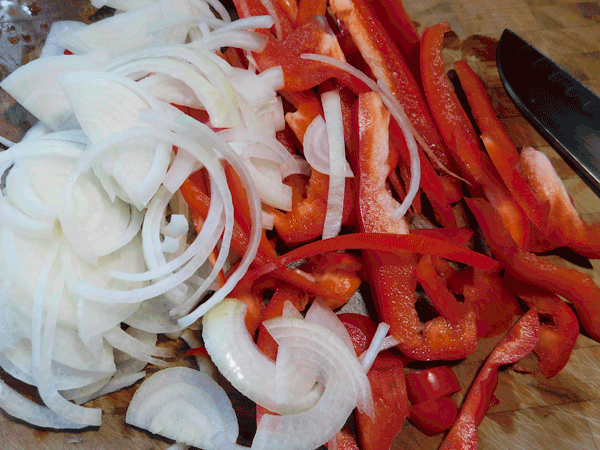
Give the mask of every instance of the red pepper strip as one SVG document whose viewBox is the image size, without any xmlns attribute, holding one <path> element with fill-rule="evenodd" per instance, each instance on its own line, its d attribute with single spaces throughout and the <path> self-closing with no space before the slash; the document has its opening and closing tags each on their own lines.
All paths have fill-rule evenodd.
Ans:
<svg viewBox="0 0 600 450">
<path fill-rule="evenodd" d="M 451 324 L 456 325 L 464 318 L 466 312 L 464 307 L 448 289 L 443 278 L 439 276 L 434 266 L 431 255 L 425 255 L 420 260 L 417 266 L 416 271 L 417 280 L 421 285 L 429 298 L 432 304 L 442 317 L 449 321 Z"/>
<path fill-rule="evenodd" d="M 188 356 L 199 356 L 207 358 L 211 358 L 210 357 L 205 347 L 197 347 L 199 348 L 194 348 L 187 351 L 186 354 Z"/>
<path fill-rule="evenodd" d="M 421 229 L 411 229 L 408 233 L 415 235 L 429 237 L 447 241 L 455 245 L 463 247 L 467 247 L 473 235 L 473 230 L 465 227 L 455 227 L 453 228 Z"/>
<path fill-rule="evenodd" d="M 292 27 L 297 18 L 298 10 L 298 6 L 296 0 L 275 0 L 274 3 L 276 3 L 292 21 Z"/>
<path fill-rule="evenodd" d="M 299 0 L 298 9 L 296 20 L 297 25 L 300 25 L 307 21 L 311 16 L 325 16 L 327 9 L 327 0 Z"/>
<path fill-rule="evenodd" d="M 411 406 L 409 414 L 409 421 L 418 429 L 430 437 L 441 433 L 451 428 L 459 412 L 457 405 L 453 398 L 449 396 L 444 396 L 436 398 Z"/>
<path fill-rule="evenodd" d="M 286 268 L 272 275 L 278 278 L 318 296 L 335 299 L 339 301 L 347 301 L 347 299 L 312 281 L 303 275 L 291 269 Z M 196 186 L 190 180 L 186 180 L 183 184 L 180 189 L 186 201 L 192 210 L 194 210 L 202 217 L 206 217 L 210 203 L 210 199 Z M 231 244 L 232 249 L 239 254 L 244 254 L 248 245 L 248 237 L 237 223 L 234 223 L 233 234 Z M 251 266 L 257 267 L 267 263 L 273 260 L 272 255 L 263 253 L 259 250 Z M 250 283 L 244 287 L 249 289 Z"/>
<path fill-rule="evenodd" d="M 450 366 L 446 365 L 442 365 L 415 372 L 408 373 L 406 376 L 406 382 L 408 398 L 412 405 L 416 405 L 434 399 L 446 396 L 452 394 L 461 390 L 460 381 Z"/>
<path fill-rule="evenodd" d="M 588 225 L 579 215 L 573 205 L 562 181 L 550 161 L 544 153 L 531 148 L 527 148 L 522 150 L 520 166 L 523 176 L 540 201 L 549 203 L 548 229 L 547 235 L 548 239 L 556 244 L 569 247 L 581 255 L 592 259 L 600 258 L 600 224 Z"/>
<path fill-rule="evenodd" d="M 530 224 L 525 213 L 507 190 L 492 163 L 481 147 L 479 139 L 447 78 L 441 52 L 444 33 L 451 29 L 444 23 L 425 29 L 422 40 L 421 59 L 424 88 L 426 96 L 436 121 L 447 145 L 460 167 L 463 175 L 477 188 L 478 186 L 484 193 L 488 200 L 501 215 L 505 225 L 521 248 L 528 248 Z"/>
<path fill-rule="evenodd" d="M 315 239 L 322 235 L 327 205 L 329 177 L 313 169 L 311 175 L 307 197 L 303 200 L 290 211 L 286 213 L 275 211 L 275 228 L 278 234 L 287 245 L 295 245 L 307 242 Z M 352 179 L 346 178 L 345 184 L 344 205 L 342 220 L 342 224 L 347 224 L 352 217 L 354 200 Z"/>
<path fill-rule="evenodd" d="M 357 257 L 345 252 L 335 252 L 322 255 L 310 259 L 308 263 L 301 265 L 299 269 L 311 275 L 319 285 L 339 294 L 346 301 L 342 302 L 337 299 L 325 298 L 325 303 L 333 310 L 343 306 L 347 301 L 356 291 L 362 282 L 362 279 L 357 274 L 362 268 L 362 263 Z"/>
<path fill-rule="evenodd" d="M 302 92 L 288 92 L 284 91 L 280 93 L 287 100 L 298 110 L 286 113 L 285 118 L 286 122 L 292 130 L 298 139 L 302 144 L 306 130 L 312 121 L 318 116 L 323 114 L 322 108 L 320 102 L 316 96 L 312 91 Z"/>
<path fill-rule="evenodd" d="M 572 303 L 582 326 L 593 339 L 600 341 L 600 289 L 591 277 L 576 270 L 557 266 L 533 254 L 521 250 L 512 239 L 509 233 L 505 230 L 501 219 L 491 206 L 482 200 L 472 199 L 467 199 L 468 204 L 476 219 L 493 254 L 508 272 L 516 278 L 560 295 Z"/>
<path fill-rule="evenodd" d="M 401 0 L 367 0 L 368 3 L 375 15 L 380 21 L 387 33 L 397 46 L 401 49 L 404 56 L 414 78 L 419 82 L 420 80 L 420 66 L 419 62 L 420 44 L 420 38 L 417 30 L 413 22 L 408 15 Z"/>
<path fill-rule="evenodd" d="M 391 171 L 388 175 L 387 179 L 391 187 L 398 197 L 402 200 L 406 197 L 406 193 L 405 186 L 409 185 L 410 181 L 410 175 L 409 170 L 403 162 L 399 162 L 399 168 L 401 173 L 402 181 L 396 171 Z M 422 208 L 421 193 L 418 193 L 414 198 L 408 213 L 410 215 L 417 215 L 421 214 Z M 389 153 L 393 155 L 393 152 Z"/>
<path fill-rule="evenodd" d="M 337 315 L 338 317 L 345 327 L 351 339 L 356 354 L 360 356 L 363 352 L 367 350 L 370 344 L 371 339 L 375 334 L 377 329 L 377 325 L 374 320 L 367 316 L 354 313 L 345 313 Z"/>
<path fill-rule="evenodd" d="M 539 341 L 534 350 L 539 360 L 539 366 L 543 374 L 548 378 L 557 374 L 567 363 L 574 347 L 579 333 L 579 325 L 577 317 L 569 306 L 553 293 L 515 279 L 509 275 L 504 276 L 513 291 L 519 297 L 530 307 L 536 309 L 541 318 L 540 335 Z"/>
<path fill-rule="evenodd" d="M 325 63 L 300 58 L 303 53 L 317 53 L 344 61 L 344 55 L 333 33 L 323 17 L 312 16 L 295 30 L 282 42 L 271 37 L 262 53 L 253 53 L 260 72 L 272 67 L 281 66 L 284 74 L 284 91 L 302 91 L 310 89 L 331 78 L 336 78 L 347 86 L 358 92 L 363 92 L 367 90 L 366 86 L 348 73 Z"/>
<path fill-rule="evenodd" d="M 247 235 L 250 235 L 252 224 L 250 208 L 245 189 L 236 171 L 229 163 L 225 163 L 225 172 L 227 179 L 228 186 L 231 192 L 234 209 L 234 217 L 236 221 Z M 267 238 L 263 228 L 259 246 L 259 250 L 263 253 L 272 257 L 276 257 L 276 253 Z"/>
<path fill-rule="evenodd" d="M 548 203 L 542 204 L 534 194 L 517 169 L 519 165 L 518 155 L 516 160 L 513 164 L 512 149 L 516 154 L 516 149 L 511 140 L 505 141 L 494 131 L 489 131 L 482 134 L 481 138 L 492 161 L 509 190 L 533 224 L 543 232 L 546 230 L 549 207 Z"/>
<path fill-rule="evenodd" d="M 387 233 L 351 233 L 311 243 L 290 251 L 276 259 L 267 263 L 248 273 L 248 278 L 252 280 L 299 260 L 325 253 L 342 250 L 373 250 L 379 253 L 394 255 L 406 255 L 406 252 L 411 252 L 438 256 L 473 266 L 490 272 L 498 269 L 498 262 L 486 256 L 441 240 L 422 236 L 410 235 L 402 235 Z"/>
<path fill-rule="evenodd" d="M 256 16 L 270 15 L 266 8 L 260 0 L 233 0 L 237 13 L 240 18 L 246 18 Z M 278 36 L 278 39 L 284 39 L 295 29 L 295 20 L 287 14 L 278 2 L 272 2 L 277 16 L 281 24 L 283 36 Z M 263 34 L 270 35 L 270 30 L 260 29 L 255 31 Z"/>
<path fill-rule="evenodd" d="M 461 60 L 454 63 L 454 67 L 460 81 L 461 86 L 464 91 L 472 113 L 474 117 L 478 127 L 482 134 L 490 133 L 498 137 L 500 143 L 503 147 L 505 151 L 504 157 L 511 166 L 517 165 L 519 161 L 519 154 L 506 130 L 498 118 L 494 110 L 485 88 L 477 75 L 471 68 L 466 61 Z"/>
<path fill-rule="evenodd" d="M 489 337 L 499 335 L 504 333 L 512 326 L 514 316 L 520 313 L 520 308 L 517 300 L 498 273 L 482 272 L 483 271 L 474 270 L 473 283 L 464 287 L 463 293 L 465 298 L 465 302 L 473 306 L 477 317 L 478 337 Z"/>
<path fill-rule="evenodd" d="M 69 50 L 65 49 L 63 53 L 65 55 L 73 55 L 73 53 Z"/>
<path fill-rule="evenodd" d="M 360 450 L 357 443 L 356 444 L 356 439 L 352 435 L 342 430 L 336 434 L 335 439 L 335 448 L 338 450 Z M 324 446 L 329 449 L 329 442 Z"/>
<path fill-rule="evenodd" d="M 441 225 L 445 227 L 449 227 L 456 226 L 456 220 L 453 213 L 450 200 L 442 183 L 439 176 L 426 156 L 420 148 L 419 155 L 421 166 L 421 188 L 433 206 L 436 218 Z M 397 151 L 402 161 L 406 164 L 411 159 L 405 139 L 396 122 L 391 120 L 390 127 L 390 134 L 393 148 Z"/>
<path fill-rule="evenodd" d="M 380 353 L 376 358 L 374 363 L 367 375 L 370 382 L 375 408 L 375 416 L 373 419 L 357 411 L 356 417 L 362 450 L 376 450 L 389 449 L 392 441 L 396 435 L 401 429 L 409 408 L 406 390 L 404 372 L 404 361 L 402 357 L 388 350 Z M 368 346 L 375 333 L 377 327 L 374 321 L 368 317 L 355 314 L 344 314 L 339 316 L 351 336 L 356 354 L 360 355 Z"/>
<path fill-rule="evenodd" d="M 223 52 L 218 51 L 215 53 L 225 60 L 233 67 L 244 69 L 248 69 L 248 63 L 242 50 L 233 47 L 229 47 Z"/>
<path fill-rule="evenodd" d="M 438 131 L 434 120 L 429 111 L 426 100 L 399 50 L 369 7 L 366 0 L 331 0 L 330 5 L 337 18 L 342 20 L 350 33 L 361 54 L 370 67 L 376 79 L 384 81 L 404 109 L 414 127 L 444 166 L 450 167 L 452 159 L 445 144 Z"/>
<path fill-rule="evenodd" d="M 359 436 L 362 450 L 376 450 L 389 449 L 393 440 L 402 428 L 405 419 L 408 415 L 409 406 L 406 393 L 403 358 L 399 356 L 388 353 L 388 362 L 394 359 L 395 365 L 387 369 L 380 370 L 374 367 L 367 374 L 371 387 L 375 408 L 375 415 L 373 419 L 357 411 L 356 418 L 359 432 Z M 382 356 L 377 356 L 376 361 Z"/>
<path fill-rule="evenodd" d="M 498 368 L 503 365 L 515 363 L 529 353 L 535 346 L 538 340 L 539 332 L 539 322 L 535 310 L 530 310 L 513 326 L 509 332 L 496 347 L 487 359 L 472 385 L 463 404 L 458 417 L 450 431 L 442 443 L 440 450 L 477 450 L 477 427 L 483 419 L 488 409 L 498 382 Z"/>
</svg>

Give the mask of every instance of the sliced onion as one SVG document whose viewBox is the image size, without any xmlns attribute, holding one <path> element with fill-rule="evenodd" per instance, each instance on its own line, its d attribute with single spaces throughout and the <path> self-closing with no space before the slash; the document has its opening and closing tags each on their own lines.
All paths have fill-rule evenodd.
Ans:
<svg viewBox="0 0 600 450">
<path fill-rule="evenodd" d="M 387 323 L 380 323 L 377 328 L 376 332 L 367 350 L 360 355 L 359 359 L 366 373 L 368 372 L 372 365 L 379 352 L 383 350 L 383 346 L 384 340 L 390 327 Z"/>
<path fill-rule="evenodd" d="M 220 33 L 212 33 L 208 36 L 193 40 L 189 45 L 195 48 L 210 51 L 215 51 L 223 47 L 233 47 L 254 52 L 262 52 L 268 43 L 267 37 L 261 34 L 247 31 L 231 31 Z"/>
<path fill-rule="evenodd" d="M 282 416 L 264 415 L 259 424 L 253 442 L 253 448 L 285 450 L 311 450 L 330 441 L 342 427 L 356 405 L 362 411 L 373 416 L 374 410 L 369 381 L 361 366 L 343 342 L 326 328 L 302 319 L 280 317 L 263 322 L 267 329 L 279 345 L 293 349 L 292 354 L 296 362 L 318 363 L 325 387 L 323 394 L 315 406 L 308 410 L 300 413 Z"/>
<path fill-rule="evenodd" d="M 337 236 L 340 232 L 344 205 L 345 185 L 345 167 L 347 163 L 345 156 L 345 147 L 343 129 L 343 123 L 339 91 L 335 90 L 324 93 L 321 97 L 326 121 L 329 150 L 329 177 L 327 205 L 323 229 L 322 238 L 325 239 Z"/>
<path fill-rule="evenodd" d="M 53 130 L 58 128 L 72 113 L 71 107 L 57 79 L 63 75 L 76 72 L 95 70 L 103 64 L 87 56 L 68 55 L 59 55 L 35 60 L 19 68 L 1 82 L 0 86 L 4 89 L 37 118 Z"/>
<path fill-rule="evenodd" d="M 303 411 L 312 407 L 321 395 L 318 389 L 314 389 L 307 395 L 301 398 L 295 397 L 290 404 L 278 404 L 276 393 L 276 365 L 259 351 L 245 326 L 246 305 L 234 299 L 226 299 L 208 311 L 203 318 L 203 338 L 205 347 L 221 374 L 231 382 L 234 387 L 251 400 L 271 411 L 283 414 Z"/>
<path fill-rule="evenodd" d="M 211 377 L 199 371 L 183 367 L 175 367 L 160 371 L 144 381 L 131 400 L 126 415 L 126 423 L 142 428 L 159 435 L 200 448 L 212 448 L 211 439 L 217 432 L 222 432 L 230 442 L 236 442 L 239 431 L 237 419 L 230 401 L 225 392 Z"/>
<path fill-rule="evenodd" d="M 306 130 L 303 140 L 303 152 L 306 159 L 310 166 L 319 172 L 328 175 L 330 174 L 329 163 L 330 158 L 329 151 L 328 135 L 325 120 L 319 115 L 310 123 Z M 353 177 L 354 175 L 348 162 L 346 160 L 345 177 Z"/>
<path fill-rule="evenodd" d="M 26 398 L 0 380 L 0 408 L 10 415 L 38 427 L 57 429 L 79 429 L 87 427 L 88 425 L 71 421 L 63 418 L 48 408 L 40 405 Z"/>
<path fill-rule="evenodd" d="M 320 325 L 328 329 L 342 340 L 350 352 L 355 356 L 354 346 L 351 338 L 346 328 L 336 314 L 330 309 L 322 298 L 317 297 L 313 302 L 306 314 L 305 319 L 310 322 Z"/>
<path fill-rule="evenodd" d="M 173 42 L 182 43 L 187 35 L 187 27 L 178 27 L 174 30 L 164 30 L 159 36 L 151 34 L 148 29 L 148 25 L 157 20 L 167 17 L 179 16 L 184 17 L 191 15 L 189 2 L 184 0 L 162 0 L 144 8 L 116 15 L 87 26 L 74 32 L 62 35 L 59 41 L 66 48 L 75 54 L 79 54 L 101 49 L 109 49 L 116 54 L 121 54 L 141 48 L 158 42 L 167 43 Z"/>
<path fill-rule="evenodd" d="M 103 333 L 104 338 L 115 348 L 130 355 L 135 358 L 144 361 L 160 366 L 168 366 L 170 363 L 151 357 L 153 356 L 168 357 L 173 355 L 173 351 L 150 346 L 136 339 L 128 334 L 119 327 L 115 327 L 110 330 Z"/>
<path fill-rule="evenodd" d="M 251 176 L 263 202 L 273 207 L 287 211 L 291 211 L 292 207 L 292 191 L 291 187 L 283 183 L 280 167 L 275 163 L 271 161 L 257 158 L 251 158 L 246 166 Z"/>
</svg>

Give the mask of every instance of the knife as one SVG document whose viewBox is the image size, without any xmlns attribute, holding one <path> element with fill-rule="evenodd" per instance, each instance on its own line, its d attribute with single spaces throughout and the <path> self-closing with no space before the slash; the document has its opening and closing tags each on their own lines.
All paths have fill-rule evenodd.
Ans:
<svg viewBox="0 0 600 450">
<path fill-rule="evenodd" d="M 522 114 L 600 198 L 600 98 L 554 62 L 531 45 L 510 30 L 505 29 L 498 44 L 496 58 L 499 75 L 508 94 Z"/>
</svg>

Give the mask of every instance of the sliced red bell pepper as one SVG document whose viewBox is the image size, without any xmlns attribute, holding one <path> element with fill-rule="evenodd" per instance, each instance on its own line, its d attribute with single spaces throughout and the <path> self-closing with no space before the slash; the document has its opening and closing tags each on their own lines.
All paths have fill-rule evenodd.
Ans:
<svg viewBox="0 0 600 450">
<path fill-rule="evenodd" d="M 423 83 L 427 100 L 446 144 L 460 167 L 462 174 L 473 186 L 475 196 L 485 195 L 488 200 L 501 215 L 505 225 L 521 248 L 528 248 L 529 242 L 530 224 L 526 214 L 505 187 L 501 178 L 489 158 L 482 149 L 477 135 L 458 99 L 445 73 L 445 67 L 441 52 L 444 33 L 451 29 L 444 23 L 426 29 L 423 34 L 421 46 L 421 63 Z"/>
<path fill-rule="evenodd" d="M 300 25 L 307 21 L 311 16 L 325 16 L 327 9 L 327 0 L 299 0 L 298 5 L 298 11 L 297 15 L 296 20 L 297 25 Z"/>
<path fill-rule="evenodd" d="M 343 21 L 365 61 L 368 63 L 375 78 L 386 83 L 391 91 L 402 106 L 415 128 L 442 164 L 446 167 L 452 167 L 452 160 L 444 142 L 439 133 L 420 88 L 407 65 L 401 53 L 365 0 L 331 0 L 330 5 L 337 18 Z"/>
<path fill-rule="evenodd" d="M 440 450 L 461 450 L 477 448 L 477 427 L 483 419 L 488 409 L 498 382 L 498 368 L 503 365 L 515 363 L 529 353 L 535 346 L 538 340 L 539 332 L 539 321 L 535 310 L 530 310 L 513 326 L 509 332 L 496 347 L 487 359 L 470 388 L 457 419 L 441 445 Z"/>
<path fill-rule="evenodd" d="M 339 301 L 347 301 L 347 299 L 310 280 L 305 276 L 293 270 L 284 268 L 273 275 L 313 294 L 313 295 L 336 299 Z M 209 197 L 205 194 L 189 179 L 183 183 L 180 189 L 184 198 L 192 210 L 195 210 L 203 219 L 207 215 L 210 203 Z M 234 224 L 231 246 L 234 251 L 240 255 L 245 253 L 248 246 L 249 238 L 238 223 Z M 265 253 L 259 249 L 251 266 L 258 267 L 274 260 L 270 253 Z M 244 292 L 250 290 L 251 284 L 243 285 Z"/>
<path fill-rule="evenodd" d="M 399 46 L 413 75 L 418 83 L 420 80 L 420 67 L 419 63 L 420 39 L 418 32 L 413 22 L 408 15 L 401 0 L 367 0 L 374 14 L 379 20 L 387 33 L 397 46 Z"/>
<path fill-rule="evenodd" d="M 505 141 L 494 131 L 487 131 L 480 136 L 491 159 L 506 185 L 529 219 L 540 231 L 545 232 L 547 225 L 549 204 L 540 202 L 523 178 L 517 168 L 519 165 L 518 155 L 515 163 L 511 155 L 513 149 L 516 154 L 516 149 L 511 140 Z"/>
<path fill-rule="evenodd" d="M 443 227 L 451 227 L 456 226 L 456 220 L 453 213 L 450 200 L 438 175 L 428 158 L 424 154 L 420 148 L 419 153 L 421 172 L 421 188 L 431 203 L 437 220 Z M 390 134 L 393 145 L 391 147 L 398 152 L 401 160 L 407 169 L 410 156 L 406 142 L 395 121 L 391 121 L 390 128 Z"/>
<path fill-rule="evenodd" d="M 288 246 L 301 244 L 315 239 L 322 235 L 327 207 L 329 176 L 312 169 L 311 176 L 306 197 L 290 211 L 286 213 L 275 211 L 275 228 L 279 236 Z M 351 220 L 354 207 L 353 182 L 351 178 L 346 178 L 342 224 L 346 224 Z"/>
<path fill-rule="evenodd" d="M 377 325 L 374 320 L 367 316 L 354 313 L 344 313 L 337 316 L 344 325 L 350 336 L 356 354 L 360 355 L 369 348 L 371 339 L 375 334 L 377 329 Z"/>
<path fill-rule="evenodd" d="M 327 305 L 333 310 L 343 306 L 346 302 L 356 291 L 362 282 L 362 279 L 357 274 L 362 268 L 362 263 L 357 257 L 345 252 L 333 252 L 311 258 L 307 263 L 299 267 L 299 269 L 311 275 L 318 284 L 336 293 L 346 301 L 342 302 L 336 299 L 326 298 L 324 300 Z"/>
<path fill-rule="evenodd" d="M 290 251 L 276 259 L 268 262 L 248 273 L 247 278 L 253 280 L 301 259 L 307 258 L 329 252 L 343 250 L 374 250 L 378 253 L 391 255 L 393 259 L 401 255 L 406 255 L 406 251 L 422 254 L 430 254 L 470 265 L 488 271 L 498 270 L 498 262 L 491 258 L 473 251 L 451 244 L 442 240 L 416 235 L 402 235 L 387 233 L 351 233 L 311 243 Z"/>
<path fill-rule="evenodd" d="M 477 318 L 478 335 L 481 337 L 490 337 L 505 333 L 512 326 L 514 316 L 520 313 L 520 309 L 517 301 L 498 273 L 485 272 L 475 269 L 472 284 L 465 286 L 463 293 L 465 298 L 465 302 L 469 304 L 474 308 Z"/>
<path fill-rule="evenodd" d="M 409 408 L 406 391 L 404 371 L 404 361 L 402 357 L 388 350 L 380 353 L 376 358 L 367 375 L 370 382 L 375 409 L 374 419 L 357 411 L 356 418 L 362 450 L 388 450 L 393 439 L 401 429 Z M 375 322 L 370 318 L 356 314 L 343 314 L 339 316 L 351 336 L 356 354 L 359 355 L 367 348 L 377 329 Z"/>
<path fill-rule="evenodd" d="M 360 450 L 357 443 L 355 438 L 350 434 L 342 430 L 336 434 L 335 438 L 335 446 L 336 450 Z M 326 448 L 331 449 L 328 442 L 325 446 Z"/>
<path fill-rule="evenodd" d="M 270 15 L 263 3 L 259 0 L 233 0 L 237 13 L 240 18 L 246 18 L 256 16 Z M 272 2 L 276 14 L 281 25 L 283 36 L 278 36 L 279 39 L 284 39 L 291 33 L 292 33 L 295 27 L 295 19 L 288 12 L 289 8 L 284 8 L 277 2 Z M 270 30 L 257 30 L 259 33 L 270 35 Z"/>
<path fill-rule="evenodd" d="M 392 357 L 396 359 L 396 365 L 382 370 L 372 367 L 367 376 L 370 382 L 375 408 L 375 415 L 373 419 L 365 414 L 357 412 L 356 418 L 359 431 L 359 436 L 362 450 L 390 450 L 391 442 L 401 429 L 408 414 L 409 407 L 406 392 L 403 359 L 399 356 L 388 354 L 388 363 Z"/>
<path fill-rule="evenodd" d="M 461 390 L 460 381 L 450 366 L 446 365 L 442 365 L 406 374 L 406 382 L 408 398 L 412 405 L 416 405 L 430 400 L 450 395 Z"/>
<path fill-rule="evenodd" d="M 521 154 L 520 170 L 527 183 L 541 202 L 548 202 L 549 208 L 547 237 L 550 241 L 561 246 L 567 246 L 583 256 L 590 258 L 600 258 L 600 224 L 589 225 L 578 214 L 561 179 L 545 154 L 531 148 L 524 148 Z"/>
<path fill-rule="evenodd" d="M 428 296 L 432 304 L 442 317 L 449 321 L 451 324 L 456 325 L 464 318 L 466 311 L 462 303 L 460 303 L 447 287 L 445 281 L 437 272 L 432 259 L 431 255 L 425 255 L 420 260 L 417 266 L 416 271 L 417 279 Z"/>
<path fill-rule="evenodd" d="M 461 86 L 467 98 L 470 108 L 478 127 L 482 134 L 489 133 L 497 136 L 502 146 L 509 143 L 512 144 L 510 136 L 498 118 L 493 108 L 492 104 L 484 86 L 475 72 L 471 68 L 466 61 L 461 60 L 454 63 L 454 67 L 460 81 Z M 504 148 L 505 152 L 504 156 L 511 166 L 518 164 L 519 158 L 518 150 L 512 145 Z"/>
<path fill-rule="evenodd" d="M 515 279 L 506 273 L 505 277 L 513 292 L 519 297 L 530 307 L 536 309 L 541 318 L 540 325 L 540 334 L 539 341 L 534 350 L 539 360 L 539 366 L 543 374 L 548 378 L 557 374 L 567 363 L 574 347 L 579 333 L 579 323 L 575 314 L 569 306 L 557 296 L 550 292 Z"/>
<path fill-rule="evenodd" d="M 300 143 L 302 143 L 307 128 L 318 115 L 323 115 L 323 111 L 319 100 L 313 91 L 297 92 L 292 92 L 282 91 L 281 95 L 287 100 L 296 108 L 296 112 L 290 112 L 286 113 L 285 118 L 286 122 L 297 137 Z"/>
<path fill-rule="evenodd" d="M 473 235 L 473 230 L 465 227 L 450 227 L 446 228 L 428 229 L 414 228 L 409 231 L 410 234 L 429 237 L 444 240 L 446 240 L 451 243 L 463 247 L 468 247 Z"/>
<path fill-rule="evenodd" d="M 430 437 L 441 433 L 451 428 L 458 414 L 459 410 L 453 398 L 449 396 L 444 396 L 436 398 L 411 406 L 409 414 L 409 421 L 418 429 Z"/>
<path fill-rule="evenodd" d="M 509 273 L 517 279 L 559 294 L 572 303 L 582 326 L 593 339 L 600 341 L 600 289 L 591 277 L 575 269 L 560 267 L 533 254 L 521 250 L 512 239 L 504 227 L 501 219 L 491 206 L 481 199 L 467 199 L 468 204 L 475 217 L 492 252 L 505 269 Z"/>
<path fill-rule="evenodd" d="M 323 17 L 312 16 L 299 26 L 282 42 L 274 38 L 270 37 L 264 50 L 260 53 L 253 53 L 260 72 L 280 65 L 284 74 L 284 91 L 302 91 L 310 89 L 331 78 L 335 78 L 347 86 L 358 92 L 363 92 L 367 89 L 364 84 L 346 72 L 325 63 L 300 58 L 303 53 L 315 53 L 341 60 L 345 58 L 336 38 Z"/>
<path fill-rule="evenodd" d="M 476 348 L 476 328 L 473 312 L 466 314 L 459 324 L 453 325 L 441 316 L 426 323 L 423 333 L 419 332 L 419 318 L 414 304 L 417 279 L 415 258 L 411 252 L 399 252 L 397 256 L 376 252 L 365 252 L 365 264 L 376 303 L 381 319 L 390 325 L 390 333 L 400 342 L 399 349 L 406 355 L 416 359 L 458 359 L 471 353 Z M 391 196 L 385 185 L 388 172 L 389 136 L 388 132 L 389 112 L 384 108 L 379 95 L 374 93 L 368 93 L 359 95 L 357 111 L 358 115 L 358 171 L 359 189 L 358 202 L 359 224 L 361 231 L 368 232 L 364 236 L 375 236 L 379 233 L 402 233 L 398 237 L 409 238 L 418 236 L 407 235 L 408 228 L 405 220 L 393 220 L 390 216 L 399 205 Z M 386 240 L 393 234 L 381 234 Z"/>
</svg>

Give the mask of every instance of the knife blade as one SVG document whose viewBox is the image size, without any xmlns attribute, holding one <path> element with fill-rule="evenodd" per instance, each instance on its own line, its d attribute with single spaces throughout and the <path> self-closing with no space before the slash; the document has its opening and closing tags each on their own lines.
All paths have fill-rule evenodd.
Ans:
<svg viewBox="0 0 600 450">
<path fill-rule="evenodd" d="M 498 44 L 496 58 L 499 75 L 508 94 L 522 114 L 600 198 L 600 98 L 566 71 L 512 31 L 505 29 Z"/>
</svg>

